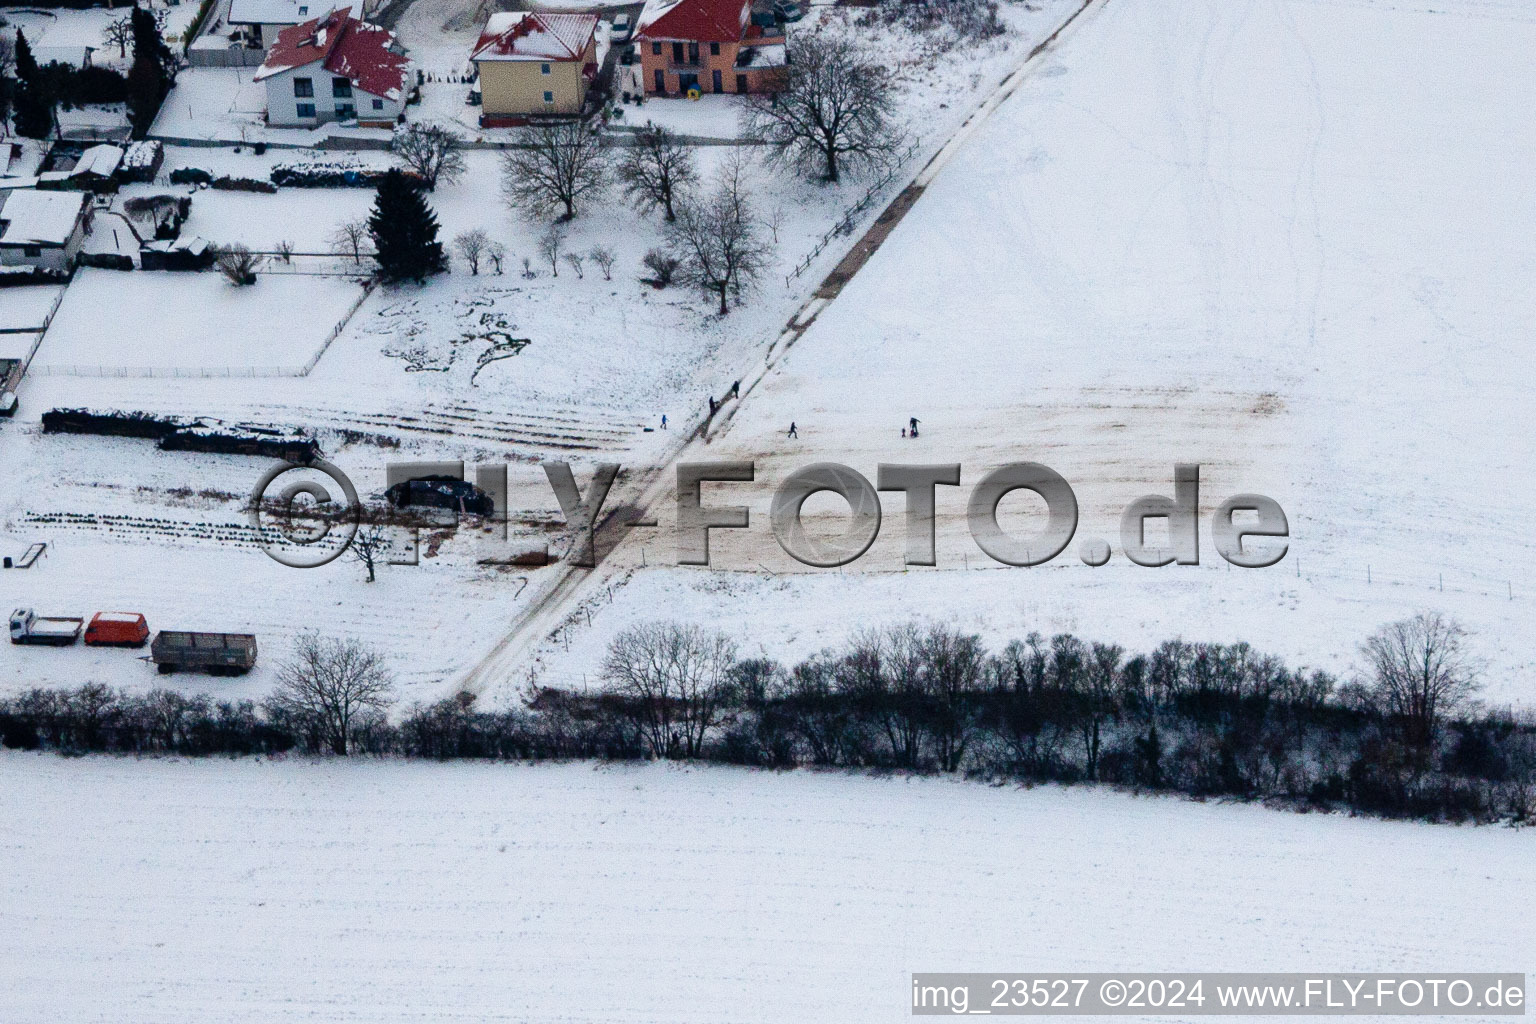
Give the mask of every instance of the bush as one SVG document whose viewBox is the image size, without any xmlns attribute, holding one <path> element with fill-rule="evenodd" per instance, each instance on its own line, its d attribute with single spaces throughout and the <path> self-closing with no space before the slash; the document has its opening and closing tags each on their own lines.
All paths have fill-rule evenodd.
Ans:
<svg viewBox="0 0 1536 1024">
<path fill-rule="evenodd" d="M 647 252 L 643 258 L 643 266 L 652 272 L 652 278 L 646 279 L 659 288 L 665 288 L 671 284 L 681 263 L 677 258 L 660 249 L 653 248 Z"/>
<path fill-rule="evenodd" d="M 278 190 L 278 186 L 269 181 L 235 176 L 221 176 L 211 179 L 211 187 L 215 189 L 251 192 L 269 194 L 275 194 Z"/>
<path fill-rule="evenodd" d="M 75 260 L 78 266 L 125 271 L 131 271 L 135 269 L 133 259 L 129 256 L 117 253 L 93 253 L 79 252 Z"/>
<path fill-rule="evenodd" d="M 201 185 L 210 184 L 215 177 L 212 173 L 204 169 L 193 167 L 184 167 L 171 170 L 169 177 L 170 182 L 174 184 L 186 184 Z"/>
</svg>

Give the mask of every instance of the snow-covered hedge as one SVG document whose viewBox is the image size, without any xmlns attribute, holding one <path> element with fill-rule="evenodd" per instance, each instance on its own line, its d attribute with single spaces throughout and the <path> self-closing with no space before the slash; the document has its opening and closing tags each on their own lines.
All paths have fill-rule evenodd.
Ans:
<svg viewBox="0 0 1536 1024">
<path fill-rule="evenodd" d="M 293 162 L 277 164 L 272 170 L 270 176 L 273 183 L 280 186 L 303 187 L 349 187 L 376 188 L 388 169 L 366 167 L 355 163 L 336 161 L 315 162 Z"/>
</svg>

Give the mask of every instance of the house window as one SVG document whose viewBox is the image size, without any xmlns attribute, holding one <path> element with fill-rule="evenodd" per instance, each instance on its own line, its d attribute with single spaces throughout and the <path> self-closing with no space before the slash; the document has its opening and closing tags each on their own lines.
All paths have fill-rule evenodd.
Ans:
<svg viewBox="0 0 1536 1024">
<path fill-rule="evenodd" d="M 340 77 L 333 78 L 333 97 L 338 98 L 352 98 L 352 85 L 349 79 Z"/>
<path fill-rule="evenodd" d="M 294 96 L 298 98 L 310 98 L 314 96 L 313 81 L 308 78 L 296 78 L 293 80 Z"/>
<path fill-rule="evenodd" d="M 737 93 L 744 93 L 748 92 L 747 80 L 747 76 L 743 74 L 736 74 L 735 79 Z"/>
<path fill-rule="evenodd" d="M 722 72 L 717 69 L 712 71 L 712 92 L 719 93 L 723 91 Z"/>
<path fill-rule="evenodd" d="M 549 75 L 551 72 L 551 65 L 548 63 L 541 63 L 541 74 L 545 75 Z"/>
<path fill-rule="evenodd" d="M 662 44 L 659 42 L 653 42 L 651 50 L 653 56 L 659 56 L 662 52 Z"/>
<path fill-rule="evenodd" d="M 316 115 L 316 106 L 312 103 L 300 103 L 296 105 L 296 114 L 298 118 L 305 119 L 313 119 Z"/>
<path fill-rule="evenodd" d="M 710 42 L 710 54 L 717 57 L 720 53 L 720 44 L 717 42 Z"/>
<path fill-rule="evenodd" d="M 658 68 L 654 72 L 654 91 L 658 94 L 665 94 L 666 90 L 665 85 L 665 78 L 664 71 Z"/>
<path fill-rule="evenodd" d="M 298 13 L 301 15 L 307 15 L 309 9 L 307 5 L 302 5 L 298 7 Z"/>
<path fill-rule="evenodd" d="M 25 257 L 33 258 L 37 258 L 41 256 L 41 247 L 34 245 L 23 246 L 23 253 Z"/>
<path fill-rule="evenodd" d="M 544 91 L 543 95 L 545 104 L 552 104 L 554 101 L 554 95 L 552 91 Z"/>
<path fill-rule="evenodd" d="M 375 97 L 372 101 L 372 109 L 377 110 L 382 110 L 384 105 L 383 100 Z"/>
<path fill-rule="evenodd" d="M 356 114 L 354 105 L 350 103 L 344 103 L 338 102 L 335 107 L 335 112 L 338 119 L 346 120 L 354 118 Z"/>
<path fill-rule="evenodd" d="M 672 60 L 674 64 L 682 64 L 685 59 L 684 53 L 685 53 L 683 42 L 673 42 L 672 47 Z"/>
<path fill-rule="evenodd" d="M 699 46 L 697 42 L 688 42 L 688 63 L 691 65 L 697 65 L 699 62 Z"/>
</svg>

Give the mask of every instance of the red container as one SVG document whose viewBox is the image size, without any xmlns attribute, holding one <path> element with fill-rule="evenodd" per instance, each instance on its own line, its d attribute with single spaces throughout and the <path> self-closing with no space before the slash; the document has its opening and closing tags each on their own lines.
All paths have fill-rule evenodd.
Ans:
<svg viewBox="0 0 1536 1024">
<path fill-rule="evenodd" d="M 88 645 L 142 647 L 148 639 L 149 631 L 143 614 L 122 612 L 98 612 L 92 618 L 85 631 L 84 642 Z"/>
</svg>

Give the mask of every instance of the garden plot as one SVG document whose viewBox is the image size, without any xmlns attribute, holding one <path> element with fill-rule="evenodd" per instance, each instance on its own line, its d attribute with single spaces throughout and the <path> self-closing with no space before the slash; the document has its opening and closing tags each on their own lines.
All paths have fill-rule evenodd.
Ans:
<svg viewBox="0 0 1536 1024">
<path fill-rule="evenodd" d="M 319 354 L 330 332 L 344 319 L 362 294 L 359 284 L 344 278 L 297 275 L 262 275 L 254 286 L 236 287 L 219 274 L 131 273 L 85 269 L 76 275 L 34 361 L 32 373 L 93 376 L 132 375 L 205 375 L 297 374 Z"/>
<path fill-rule="evenodd" d="M 1296 661 L 1349 672 L 1360 640 L 1381 624 L 1425 608 L 1442 610 L 1473 629 L 1494 701 L 1532 702 L 1536 540 L 1527 529 L 1536 461 L 1531 429 L 1536 370 L 1524 355 L 1533 330 L 1528 239 L 1536 226 L 1536 200 L 1513 183 L 1536 135 L 1519 104 L 1488 101 L 1531 77 L 1536 18 L 1522 8 L 1457 2 L 1437 11 L 1295 2 L 1254 10 L 1208 1 L 1120 0 L 1093 8 L 941 171 L 888 242 L 715 432 L 711 457 L 756 459 L 758 484 L 718 486 L 717 503 L 751 506 L 752 529 L 716 532 L 710 546 L 716 570 L 732 570 L 743 596 L 720 596 L 721 574 L 671 569 L 597 617 L 729 620 L 738 637 L 777 656 L 841 639 L 856 623 L 816 618 L 830 608 L 860 608 L 859 625 L 929 614 L 1001 639 L 1061 629 L 1109 642 L 1143 645 L 1164 638 L 1254 642 Z M 939 568 L 902 570 L 901 496 L 887 495 L 882 535 L 865 558 L 841 570 L 813 570 L 782 555 L 766 524 L 772 488 L 795 469 L 823 459 L 848 464 L 873 481 L 878 462 L 962 462 L 962 488 L 939 488 Z M 965 528 L 965 496 L 982 474 L 1006 461 L 1043 461 L 1074 486 L 1082 513 L 1074 542 L 1045 569 L 997 569 Z M 1202 566 L 1131 566 L 1121 551 L 1119 512 L 1141 494 L 1170 494 L 1176 461 L 1202 465 Z M 1271 570 L 1229 570 L 1210 544 L 1209 518 L 1223 498 L 1244 491 L 1273 496 L 1290 517 L 1290 553 Z M 612 633 L 600 624 L 545 652 L 553 679 L 580 675 Z M 671 547 L 666 503 L 656 539 L 621 546 L 618 572 Z M 1040 505 L 1018 496 L 1004 506 L 1005 525 L 1023 535 L 1041 529 Z M 1080 563 L 1078 544 L 1102 537 L 1115 553 L 1103 569 Z M 826 495 L 812 510 L 835 533 L 847 506 Z M 1361 59 L 1391 37 L 1394 60 Z M 919 439 L 900 437 L 911 416 L 921 420 Z"/>
</svg>

